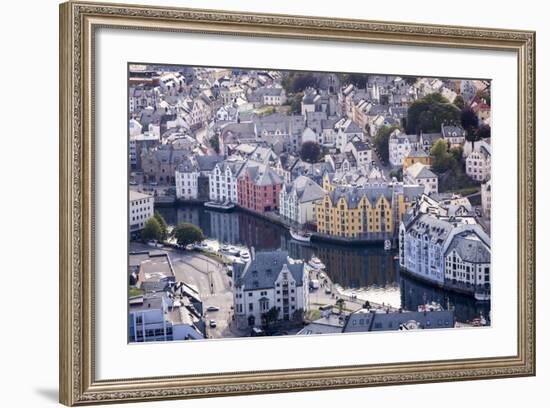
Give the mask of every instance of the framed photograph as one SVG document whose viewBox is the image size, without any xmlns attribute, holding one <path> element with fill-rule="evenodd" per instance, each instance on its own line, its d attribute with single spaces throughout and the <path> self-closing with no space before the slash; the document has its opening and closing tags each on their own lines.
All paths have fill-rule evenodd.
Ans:
<svg viewBox="0 0 550 408">
<path fill-rule="evenodd" d="M 535 375 L 535 32 L 525 31 L 157 7 L 70 2 L 60 5 L 60 402 L 72 405 L 526 376 Z"/>
</svg>

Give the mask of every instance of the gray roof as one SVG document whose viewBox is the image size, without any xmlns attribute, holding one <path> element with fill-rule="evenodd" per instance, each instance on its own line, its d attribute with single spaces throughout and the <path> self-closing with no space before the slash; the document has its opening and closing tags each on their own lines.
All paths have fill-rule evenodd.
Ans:
<svg viewBox="0 0 550 408">
<path fill-rule="evenodd" d="M 323 198 L 324 194 L 324 190 L 315 182 L 308 177 L 304 176 L 299 176 L 293 183 L 285 185 L 286 190 L 289 194 L 295 191 L 298 199 L 298 202 L 303 203 L 319 200 Z"/>
<path fill-rule="evenodd" d="M 429 167 L 421 163 L 415 163 L 407 168 L 405 171 L 406 172 L 411 176 L 416 179 L 427 178 L 437 178 L 437 175 L 432 172 L 429 168 Z"/>
<path fill-rule="evenodd" d="M 490 263 L 491 259 L 491 255 L 490 250 L 478 236 L 475 232 L 468 231 L 454 236 L 446 252 L 446 256 L 455 250 L 462 261 L 473 263 Z"/>
<path fill-rule="evenodd" d="M 454 327 L 455 321 L 453 310 L 441 311 L 411 312 L 393 313 L 377 313 L 371 312 L 365 309 L 363 309 L 351 314 L 342 332 L 356 332 L 379 331 L 399 330 L 401 327 L 409 322 L 415 322 L 419 329 L 427 329 L 450 328 Z"/>
<path fill-rule="evenodd" d="M 212 171 L 217 163 L 219 163 L 224 160 L 222 156 L 212 155 L 207 155 L 205 156 L 196 156 L 197 165 L 200 171 Z"/>
<path fill-rule="evenodd" d="M 452 137 L 465 137 L 466 133 L 462 126 L 456 125 L 442 125 L 442 133 L 443 137 L 449 138 Z"/>
<path fill-rule="evenodd" d="M 259 163 L 249 162 L 245 170 L 245 172 L 250 178 L 255 185 L 264 186 L 272 185 L 277 184 L 282 184 L 283 180 L 277 173 L 268 166 L 264 164 Z"/>
<path fill-rule="evenodd" d="M 416 147 L 412 149 L 408 155 L 408 157 L 417 158 L 422 158 L 429 157 L 429 155 L 422 149 L 416 148 Z"/>
<path fill-rule="evenodd" d="M 246 264 L 242 264 L 238 263 L 234 264 L 234 277 L 236 286 L 244 286 L 244 290 L 252 290 L 274 288 L 276 280 L 284 265 L 286 265 L 296 282 L 296 286 L 303 286 L 304 264 L 302 261 L 295 260 L 289 257 L 288 252 L 284 251 L 267 251 L 263 252 L 258 252 L 254 255 L 253 259 Z"/>
</svg>

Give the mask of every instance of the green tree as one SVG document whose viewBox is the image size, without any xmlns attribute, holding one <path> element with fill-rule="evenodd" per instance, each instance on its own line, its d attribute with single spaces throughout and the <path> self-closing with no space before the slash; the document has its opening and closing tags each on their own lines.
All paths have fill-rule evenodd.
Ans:
<svg viewBox="0 0 550 408">
<path fill-rule="evenodd" d="M 439 93 L 433 93 L 412 103 L 409 108 L 407 114 L 407 133 L 432 132 L 436 132 L 440 131 L 442 123 L 449 122 L 449 123 L 458 121 L 460 117 L 460 109 L 455 105 L 451 103 Z"/>
<path fill-rule="evenodd" d="M 491 127 L 488 125 L 484 124 L 477 129 L 477 134 L 480 139 L 484 139 L 492 137 L 491 136 Z"/>
<path fill-rule="evenodd" d="M 462 126 L 466 131 L 466 140 L 471 142 L 473 147 L 475 142 L 481 140 L 481 136 L 477 132 L 479 125 L 479 119 L 475 112 L 469 107 L 462 110 L 461 115 L 461 122 Z"/>
<path fill-rule="evenodd" d="M 313 73 L 309 72 L 289 72 L 283 79 L 281 83 L 287 94 L 291 94 L 304 91 L 307 87 L 312 87 L 316 88 L 318 84 L 318 79 Z"/>
<path fill-rule="evenodd" d="M 262 314 L 262 317 L 264 321 L 265 326 L 266 330 L 270 325 L 278 320 L 279 312 L 279 308 L 274 306 L 273 306 L 266 312 Z"/>
<path fill-rule="evenodd" d="M 308 141 L 303 143 L 300 150 L 300 158 L 304 161 L 310 163 L 314 163 L 318 161 L 320 157 L 321 151 L 319 144 L 313 141 Z"/>
<path fill-rule="evenodd" d="M 345 307 L 345 302 L 343 298 L 338 298 L 340 299 L 336 300 L 336 305 L 338 309 L 339 314 L 342 314 Z"/>
<path fill-rule="evenodd" d="M 455 100 L 453 102 L 454 105 L 461 110 L 462 110 L 465 108 L 465 104 L 464 97 L 461 95 L 457 95 L 455 98 Z"/>
<path fill-rule="evenodd" d="M 153 217 L 147 220 L 141 233 L 141 236 L 144 241 L 162 241 L 162 230 L 161 226 L 155 217 Z"/>
<path fill-rule="evenodd" d="M 300 114 L 301 112 L 301 104 L 303 97 L 303 93 L 299 92 L 299 93 L 294 94 L 290 102 L 290 112 L 293 114 Z"/>
<path fill-rule="evenodd" d="M 163 241 L 167 239 L 168 237 L 168 227 L 166 222 L 162 215 L 157 211 L 155 211 L 154 216 L 158 223 L 161 228 L 161 240 Z"/>
<path fill-rule="evenodd" d="M 216 134 L 209 139 L 210 146 L 211 145 L 215 152 L 219 154 L 220 153 L 220 149 L 219 138 Z"/>
<path fill-rule="evenodd" d="M 389 137 L 395 130 L 400 128 L 397 126 L 382 126 L 377 132 L 374 138 L 374 143 L 380 157 L 387 163 L 389 159 Z"/>
<path fill-rule="evenodd" d="M 204 240 L 203 231 L 198 227 L 192 224 L 188 223 L 180 223 L 174 228 L 173 232 L 173 236 L 176 238 L 178 245 L 184 246 L 190 244 Z"/>
<path fill-rule="evenodd" d="M 343 74 L 342 77 L 342 82 L 348 84 L 352 84 L 358 88 L 362 89 L 365 88 L 368 82 L 369 75 L 367 74 L 355 73 L 349 73 L 347 74 Z"/>
<path fill-rule="evenodd" d="M 450 169 L 454 164 L 454 158 L 452 154 L 448 152 L 448 144 L 442 139 L 438 139 L 433 145 L 430 151 L 432 159 L 432 169 L 438 173 L 442 173 Z"/>
</svg>

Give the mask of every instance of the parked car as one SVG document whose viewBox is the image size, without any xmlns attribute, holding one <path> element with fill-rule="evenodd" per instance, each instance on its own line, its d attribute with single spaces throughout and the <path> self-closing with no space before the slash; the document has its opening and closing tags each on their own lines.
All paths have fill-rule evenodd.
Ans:
<svg viewBox="0 0 550 408">
<path fill-rule="evenodd" d="M 215 328 L 217 325 L 215 320 L 211 320 L 209 321 L 209 325 L 211 328 Z"/>
<path fill-rule="evenodd" d="M 220 310 L 219 307 L 215 306 L 211 305 L 213 306 L 209 306 L 207 309 L 207 311 L 212 312 L 218 311 Z"/>
<path fill-rule="evenodd" d="M 330 294 L 331 292 L 331 287 L 330 289 L 327 285 L 327 287 L 325 287 L 325 292 L 326 294 Z"/>
<path fill-rule="evenodd" d="M 252 327 L 250 335 L 253 337 L 260 336 L 264 336 L 266 335 L 265 331 L 260 328 L 254 327 Z"/>
</svg>

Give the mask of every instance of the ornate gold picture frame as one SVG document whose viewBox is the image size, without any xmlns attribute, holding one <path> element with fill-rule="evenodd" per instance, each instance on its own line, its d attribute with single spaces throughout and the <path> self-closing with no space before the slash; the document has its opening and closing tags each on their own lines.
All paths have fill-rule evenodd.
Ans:
<svg viewBox="0 0 550 408">
<path fill-rule="evenodd" d="M 535 375 L 535 32 L 525 31 L 338 19 L 126 5 L 67 2 L 60 6 L 60 302 L 60 401 L 67 405 L 171 399 L 344 388 L 354 387 L 510 377 Z M 513 355 L 471 359 L 293 369 L 218 374 L 100 380 L 96 378 L 95 360 L 94 281 L 95 262 L 94 223 L 94 76 L 93 61 L 95 41 L 94 32 L 101 27 L 122 29 L 129 28 L 152 31 L 191 32 L 263 37 L 355 42 L 509 51 L 517 54 L 518 136 L 517 144 L 518 158 L 518 230 L 517 298 L 518 302 L 517 353 Z"/>
</svg>

